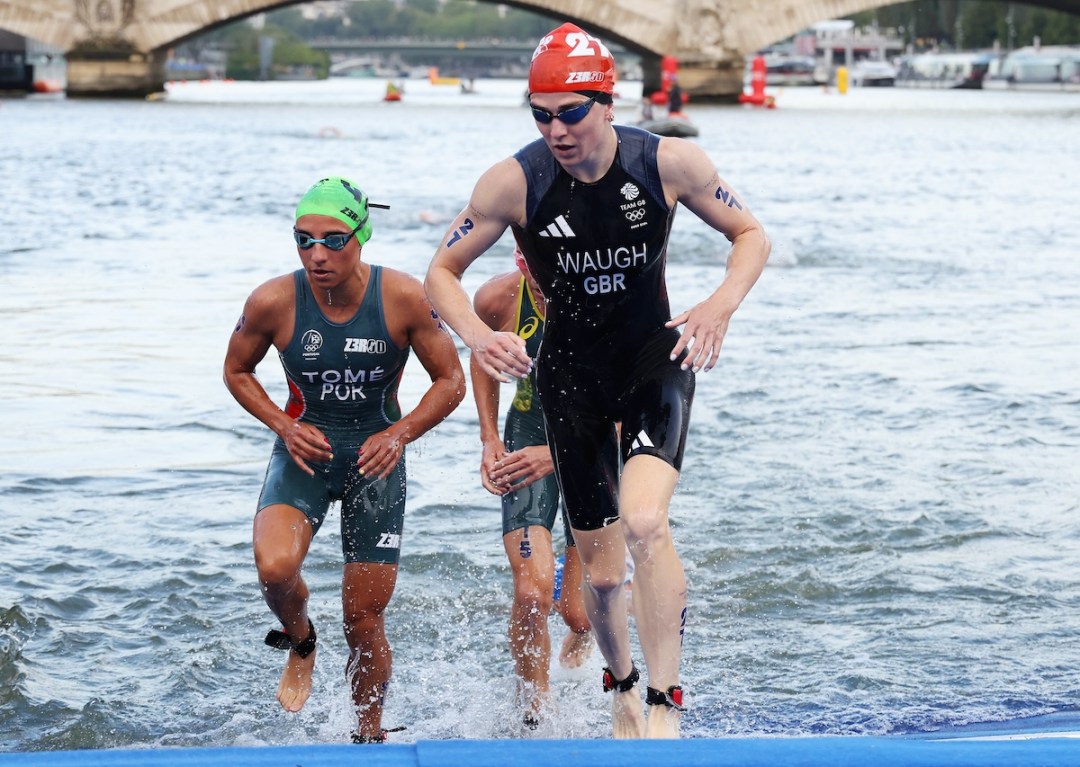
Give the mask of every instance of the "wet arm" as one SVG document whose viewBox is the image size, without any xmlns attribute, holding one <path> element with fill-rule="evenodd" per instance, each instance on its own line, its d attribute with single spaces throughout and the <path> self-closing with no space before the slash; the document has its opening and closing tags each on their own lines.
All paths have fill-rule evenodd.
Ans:
<svg viewBox="0 0 1080 767">
<path fill-rule="evenodd" d="M 704 152 L 691 142 L 669 139 L 663 147 L 661 171 L 665 186 L 675 201 L 680 202 L 730 241 L 725 277 L 716 290 L 702 302 L 672 319 L 668 327 L 684 326 L 681 338 L 672 351 L 672 359 L 689 347 L 684 366 L 708 371 L 715 365 L 730 319 L 762 273 L 772 247 L 765 231 L 737 192 L 721 178 Z"/>
<path fill-rule="evenodd" d="M 272 282 L 259 288 L 250 296 L 230 338 L 224 364 L 223 376 L 226 387 L 241 406 L 269 428 L 282 439 L 295 463 L 309 475 L 314 473 L 309 461 L 328 461 L 332 456 L 330 444 L 323 433 L 311 424 L 303 423 L 290 417 L 270 399 L 255 374 L 256 365 L 263 360 L 273 343 L 277 325 L 284 313 L 282 305 L 293 298 L 281 293 L 279 286 Z"/>
<path fill-rule="evenodd" d="M 498 164 L 484 174 L 478 182 L 469 203 L 453 222 L 436 251 L 428 270 L 425 287 L 432 303 L 446 322 L 459 336 L 477 359 L 482 370 L 502 383 L 527 374 L 532 364 L 524 349 L 524 342 L 514 334 L 492 330 L 475 312 L 460 280 L 470 264 L 496 242 L 524 208 L 525 178 L 516 161 L 510 159 Z"/>
<path fill-rule="evenodd" d="M 256 366 L 264 359 L 272 344 L 274 329 L 271 317 L 274 312 L 274 306 L 268 294 L 268 288 L 264 286 L 250 295 L 229 340 L 223 368 L 223 379 L 228 390 L 242 407 L 279 436 L 292 424 L 291 420 L 270 398 L 255 375 Z"/>
<path fill-rule="evenodd" d="M 479 422 L 482 451 L 480 471 L 482 485 L 490 492 L 501 496 L 507 489 L 497 486 L 491 479 L 496 463 L 502 459 L 505 453 L 505 445 L 501 436 L 498 418 L 500 395 L 500 383 L 485 372 L 480 365 L 476 356 L 470 353 L 470 374 Z M 517 302 L 518 276 L 516 272 L 494 278 L 481 286 L 474 298 L 474 310 L 491 330 L 510 332 L 513 319 L 513 310 Z"/>
<path fill-rule="evenodd" d="M 428 301 L 419 282 L 412 277 L 387 270 L 384 274 L 384 294 L 387 298 L 387 312 L 395 326 L 404 330 L 406 344 L 413 350 L 428 374 L 432 383 L 413 409 L 387 428 L 368 437 L 359 450 L 357 464 L 362 474 L 380 477 L 387 476 L 400 459 L 406 445 L 416 440 L 443 420 L 460 404 L 465 394 L 465 379 L 455 345 Z"/>
</svg>

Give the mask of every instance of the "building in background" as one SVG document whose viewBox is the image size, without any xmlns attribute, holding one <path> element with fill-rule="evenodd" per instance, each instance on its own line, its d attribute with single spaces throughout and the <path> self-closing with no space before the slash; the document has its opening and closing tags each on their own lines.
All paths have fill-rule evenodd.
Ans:
<svg viewBox="0 0 1080 767">
<path fill-rule="evenodd" d="M 0 29 L 0 91 L 11 93 L 47 93 L 62 92 L 66 84 L 66 61 L 60 49 Z"/>
</svg>

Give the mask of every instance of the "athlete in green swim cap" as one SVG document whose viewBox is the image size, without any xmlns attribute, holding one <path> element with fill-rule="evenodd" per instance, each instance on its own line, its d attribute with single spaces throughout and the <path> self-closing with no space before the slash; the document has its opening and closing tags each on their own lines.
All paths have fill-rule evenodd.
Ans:
<svg viewBox="0 0 1080 767">
<path fill-rule="evenodd" d="M 254 518 L 252 547 L 264 599 L 282 626 L 269 632 L 266 643 L 289 652 L 276 696 L 286 711 L 300 711 L 311 693 L 316 644 L 315 628 L 308 616 L 308 588 L 300 572 L 311 543 L 333 501 L 341 502 L 344 631 L 351 652 L 346 672 L 357 714 L 356 742 L 380 742 L 386 736 L 380 720 L 391 673 L 391 651 L 385 634 L 384 613 L 395 588 L 405 505 L 405 447 L 442 421 L 462 400 L 466 386 L 456 347 L 430 305 L 419 280 L 402 272 L 364 262 L 360 252 L 372 233 L 367 197 L 356 184 L 337 176 L 319 181 L 304 194 L 297 206 L 293 234 L 302 268 L 267 281 L 252 292 L 231 337 L 224 365 L 225 384 L 239 403 L 277 435 Z M 396 390 L 411 349 L 432 381 L 414 410 L 402 415 Z M 277 350 L 288 381 L 289 400 L 282 408 L 270 400 L 254 373 L 272 346 Z"/>
<path fill-rule="evenodd" d="M 367 195 L 357 186 L 347 179 L 339 177 L 329 177 L 321 180 L 312 185 L 299 201 L 294 218 L 298 220 L 305 215 L 323 215 L 338 219 L 347 225 L 356 228 L 355 236 L 361 247 L 369 240 L 372 234 Z"/>
</svg>

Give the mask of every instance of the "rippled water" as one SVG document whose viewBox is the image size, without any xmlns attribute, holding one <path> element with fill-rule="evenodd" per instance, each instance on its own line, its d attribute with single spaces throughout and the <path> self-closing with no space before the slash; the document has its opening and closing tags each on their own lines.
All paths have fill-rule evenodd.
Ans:
<svg viewBox="0 0 1080 767">
<path fill-rule="evenodd" d="M 766 225 L 774 241 L 773 261 L 732 325 L 721 366 L 698 382 L 689 450 L 672 517 L 691 586 L 683 681 L 692 707 L 684 721 L 686 735 L 896 732 L 1080 708 L 1080 332 L 1079 100 L 1071 95 L 855 90 L 847 95 L 789 88 L 774 111 L 690 105 L 704 147 Z M 294 201 L 319 174 L 351 175 L 391 211 L 380 215 L 364 257 L 422 275 L 446 220 L 462 206 L 479 172 L 537 135 L 521 105 L 522 82 L 480 81 L 477 96 L 409 82 L 404 103 L 382 104 L 377 80 L 297 84 L 187 84 L 156 104 L 28 99 L 0 103 L 0 317 L 5 331 L 0 360 L 0 750 L 340 742 L 352 725 L 342 673 L 346 645 L 337 631 L 341 544 L 332 524 L 316 539 L 307 567 L 314 619 L 325 627 L 312 700 L 299 716 L 285 715 L 272 700 L 282 658 L 260 645 L 271 618 L 258 592 L 250 551 L 250 523 L 271 435 L 234 403 L 219 380 L 225 342 L 247 294 L 258 282 L 296 267 L 288 235 Z M 512 668 L 504 636 L 510 595 L 497 504 L 476 482 L 479 438 L 470 399 L 445 424 L 410 448 L 409 503 L 399 586 L 387 620 L 396 663 L 384 724 L 409 726 L 398 740 L 515 737 Z M 685 211 L 677 217 L 668 276 L 674 308 L 699 300 L 721 279 L 724 244 Z M 596 653 L 583 672 L 553 672 L 561 712 L 539 731 L 542 737 L 604 737 L 609 727 Z M 466 275 L 467 288 L 508 267 L 508 241 Z M 277 362 L 269 359 L 259 375 L 279 402 L 286 396 Z M 425 383 L 415 361 L 403 381 L 403 403 L 415 402 Z M 634 84 L 625 84 L 619 120 L 634 120 Z"/>
</svg>

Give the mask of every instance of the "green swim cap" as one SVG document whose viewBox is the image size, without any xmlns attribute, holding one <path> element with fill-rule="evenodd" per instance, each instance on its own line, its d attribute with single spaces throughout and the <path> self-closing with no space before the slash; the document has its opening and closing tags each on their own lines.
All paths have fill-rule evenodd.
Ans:
<svg viewBox="0 0 1080 767">
<path fill-rule="evenodd" d="M 361 189 L 350 181 L 340 177 L 329 177 L 316 182 L 304 195 L 298 203 L 295 214 L 296 219 L 311 214 L 328 216 L 338 219 L 352 228 L 358 227 L 355 237 L 362 247 L 372 236 L 372 228 L 369 218 L 368 197 Z"/>
</svg>

